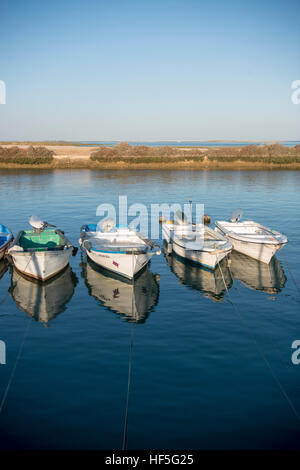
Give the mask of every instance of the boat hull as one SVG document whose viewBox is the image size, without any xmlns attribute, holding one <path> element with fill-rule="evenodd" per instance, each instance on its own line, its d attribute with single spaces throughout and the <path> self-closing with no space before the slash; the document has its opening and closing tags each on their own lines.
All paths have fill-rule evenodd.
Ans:
<svg viewBox="0 0 300 470">
<path fill-rule="evenodd" d="M 272 258 L 278 250 L 285 246 L 288 241 L 287 237 L 281 233 L 271 229 L 253 221 L 235 222 L 217 221 L 215 224 L 215 230 L 227 238 L 233 246 L 234 250 L 264 263 L 269 264 Z"/>
<path fill-rule="evenodd" d="M 46 281 L 61 271 L 68 265 L 70 257 L 72 253 L 72 247 L 63 250 L 53 251 L 29 252 L 11 252 L 15 268 L 22 273 L 28 276 L 39 280 Z"/>
<path fill-rule="evenodd" d="M 115 253 L 103 252 L 96 252 L 92 250 L 86 250 L 87 256 L 96 264 L 112 272 L 116 273 L 129 279 L 132 279 L 142 269 L 146 266 L 154 254 L 153 252 L 148 252 L 140 254 Z"/>
<path fill-rule="evenodd" d="M 197 263 L 210 269 L 215 269 L 218 263 L 226 256 L 227 252 L 212 253 L 206 252 L 188 250 L 174 242 L 173 243 L 173 250 L 177 255 L 181 257 Z"/>
<path fill-rule="evenodd" d="M 229 239 L 233 246 L 233 249 L 252 258 L 267 264 L 269 264 L 272 258 L 278 250 L 279 250 L 286 244 L 270 244 L 250 242 L 245 242 L 236 239 L 227 235 L 225 236 Z"/>
<path fill-rule="evenodd" d="M 167 243 L 169 243 L 172 245 L 172 249 L 176 254 L 182 258 L 186 259 L 210 269 L 214 270 L 220 261 L 225 258 L 225 256 L 231 252 L 232 248 L 225 250 L 217 250 L 209 252 L 210 251 L 194 250 L 187 249 L 178 243 L 174 239 L 171 230 L 167 227 L 163 225 L 162 230 L 163 236 Z"/>
<path fill-rule="evenodd" d="M 1 245 L 0 250 L 0 259 L 1 261 L 4 257 L 12 242 L 13 241 L 12 238 L 10 240 L 5 243 L 6 244 Z"/>
</svg>

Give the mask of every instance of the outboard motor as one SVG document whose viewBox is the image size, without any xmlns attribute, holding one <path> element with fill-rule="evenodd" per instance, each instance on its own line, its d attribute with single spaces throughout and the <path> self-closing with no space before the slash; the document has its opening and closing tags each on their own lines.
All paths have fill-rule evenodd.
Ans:
<svg viewBox="0 0 300 470">
<path fill-rule="evenodd" d="M 110 218 L 107 218 L 100 222 L 101 231 L 102 230 L 104 232 L 108 232 L 112 231 L 113 227 L 114 229 L 116 225 L 114 220 Z"/>
<path fill-rule="evenodd" d="M 175 224 L 180 225 L 185 225 L 189 223 L 189 222 L 186 215 L 181 210 L 177 210 L 174 216 L 174 220 Z"/>
<path fill-rule="evenodd" d="M 229 219 L 229 222 L 234 223 L 238 222 L 242 217 L 243 213 L 243 210 L 238 208 L 233 211 Z"/>
</svg>

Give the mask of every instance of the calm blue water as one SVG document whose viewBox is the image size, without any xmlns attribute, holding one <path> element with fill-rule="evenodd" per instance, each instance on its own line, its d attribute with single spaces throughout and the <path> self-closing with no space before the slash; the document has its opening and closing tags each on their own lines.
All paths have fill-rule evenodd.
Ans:
<svg viewBox="0 0 300 470">
<path fill-rule="evenodd" d="M 104 202 L 118 203 L 118 195 L 128 195 L 128 203 L 186 203 L 190 197 L 194 202 L 205 203 L 205 211 L 214 219 L 227 218 L 235 207 L 244 208 L 244 218 L 254 219 L 285 233 L 290 241 L 269 268 L 244 257 L 232 256 L 230 269 L 223 267 L 227 293 L 220 272 L 214 275 L 173 257 L 155 256 L 150 266 L 137 281 L 134 292 L 131 286 L 109 277 L 86 262 L 79 252 L 71 261 L 71 268 L 43 287 L 22 278 L 0 265 L 0 337 L 7 345 L 7 365 L 0 365 L 0 400 L 8 392 L 0 417 L 0 448 L 26 449 L 122 449 L 127 392 L 130 341 L 133 341 L 131 382 L 128 413 L 127 444 L 128 449 L 169 449 L 296 448 L 300 442 L 300 423 L 294 415 L 300 412 L 300 365 L 293 365 L 291 343 L 300 338 L 300 293 L 295 286 L 291 271 L 299 283 L 300 267 L 300 173 L 291 171 L 70 171 L 0 171 L 1 221 L 15 232 L 28 226 L 27 219 L 34 213 L 62 228 L 73 243 L 77 244 L 80 225 L 97 221 L 96 206 Z M 132 295 L 135 307 L 132 318 Z"/>
<path fill-rule="evenodd" d="M 267 145 L 275 142 L 264 141 L 266 142 L 259 141 L 255 142 L 251 141 L 236 141 L 232 142 L 228 141 L 155 141 L 145 142 L 135 141 L 130 141 L 129 144 L 135 146 L 141 145 L 154 146 L 170 146 L 183 147 L 188 146 L 192 147 L 196 146 L 209 147 L 240 147 L 250 145 Z M 119 143 L 119 141 L 84 141 L 80 143 L 85 146 L 95 146 L 99 145 L 106 146 L 111 146 L 115 145 Z M 300 143 L 300 141 L 281 141 L 280 144 L 287 146 L 292 147 Z"/>
</svg>

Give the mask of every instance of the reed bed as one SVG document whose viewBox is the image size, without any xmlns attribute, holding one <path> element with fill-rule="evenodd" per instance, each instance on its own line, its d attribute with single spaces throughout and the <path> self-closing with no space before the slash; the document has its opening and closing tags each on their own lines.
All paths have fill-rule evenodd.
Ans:
<svg viewBox="0 0 300 470">
<path fill-rule="evenodd" d="M 49 164 L 53 162 L 53 158 L 54 152 L 44 147 L 35 147 L 31 146 L 27 148 L 20 148 L 16 146 L 7 148 L 7 147 L 0 147 L 0 163 L 12 164 L 33 165 Z"/>
<path fill-rule="evenodd" d="M 270 164 L 279 164 L 300 163 L 300 144 L 293 147 L 288 147 L 278 144 L 265 145 L 259 146 L 251 145 L 243 147 L 225 147 L 205 149 L 201 148 L 185 148 L 164 146 L 160 147 L 138 146 L 132 146 L 127 143 L 123 143 L 110 147 L 101 147 L 91 153 L 90 159 L 95 162 L 104 163 L 124 162 L 129 164 L 144 163 L 167 163 L 188 161 L 201 162 L 205 161 L 230 163 L 231 162 L 242 162 Z"/>
</svg>

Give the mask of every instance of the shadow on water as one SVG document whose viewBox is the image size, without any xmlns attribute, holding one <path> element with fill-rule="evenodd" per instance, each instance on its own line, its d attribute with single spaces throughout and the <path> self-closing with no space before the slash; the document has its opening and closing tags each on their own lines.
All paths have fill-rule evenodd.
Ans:
<svg viewBox="0 0 300 470">
<path fill-rule="evenodd" d="M 6 259 L 4 259 L 0 261 L 0 280 L 3 277 L 6 272 L 8 268 L 8 261 L 7 263 Z"/>
<path fill-rule="evenodd" d="M 230 270 L 234 279 L 241 281 L 246 286 L 251 289 L 262 291 L 271 294 L 275 294 L 281 291 L 285 287 L 286 277 L 278 259 L 274 256 L 271 260 L 269 264 L 266 264 L 240 253 L 233 251 L 230 256 Z"/>
<path fill-rule="evenodd" d="M 221 269 L 219 266 L 213 271 L 203 267 L 200 265 L 184 259 L 173 253 L 169 255 L 167 253 L 167 245 L 164 240 L 162 247 L 166 260 L 171 270 L 178 279 L 180 283 L 189 287 L 192 289 L 200 291 L 205 297 L 209 298 L 215 302 L 222 302 L 227 290 L 232 286 L 232 278 L 226 262 L 228 261 L 224 260 L 220 263 Z M 225 288 L 224 281 L 225 280 L 226 287 Z"/>
<path fill-rule="evenodd" d="M 37 321 L 45 324 L 51 321 L 58 315 L 66 310 L 66 305 L 71 299 L 74 293 L 75 287 L 79 280 L 68 265 L 62 272 L 45 282 L 43 282 L 29 278 L 19 272 L 14 267 L 12 270 L 11 284 L 9 291 L 18 308 Z"/>
<path fill-rule="evenodd" d="M 81 263 L 82 269 L 82 276 L 88 289 L 89 294 L 111 311 L 121 316 L 121 318 L 128 322 L 139 323 L 144 323 L 147 319 L 154 306 L 158 303 L 159 293 L 159 275 L 153 275 L 147 265 L 140 274 L 134 280 L 134 282 L 127 280 L 104 269 L 98 266 L 90 260 L 85 260 Z"/>
</svg>

